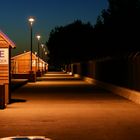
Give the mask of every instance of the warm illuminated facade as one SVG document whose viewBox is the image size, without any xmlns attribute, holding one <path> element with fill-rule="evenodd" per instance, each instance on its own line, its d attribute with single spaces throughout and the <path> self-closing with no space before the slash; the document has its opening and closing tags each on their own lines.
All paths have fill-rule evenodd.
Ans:
<svg viewBox="0 0 140 140">
<path fill-rule="evenodd" d="M 10 54 L 10 50 L 11 48 L 15 48 L 15 44 L 2 32 L 0 30 L 0 83 L 9 83 L 9 61 L 10 57 L 9 59 Z"/>
<path fill-rule="evenodd" d="M 20 54 L 16 56 L 12 57 L 11 62 L 11 73 L 13 74 L 28 73 L 29 73 L 30 69 L 30 58 L 31 52 L 27 52 Z M 36 68 L 37 63 L 37 59 L 36 55 L 32 53 L 32 66 L 34 73 L 37 69 Z"/>
<path fill-rule="evenodd" d="M 30 71 L 30 63 L 31 65 L 30 60 L 31 62 L 30 58 L 31 52 L 29 51 L 30 52 L 25 52 L 19 55 L 12 57 L 11 62 L 11 73 L 14 74 L 28 74 Z M 46 66 L 46 62 L 45 62 L 41 59 L 39 59 L 39 65 L 38 62 L 38 58 L 33 52 L 32 55 L 32 71 L 37 72 L 38 70 L 43 71 L 45 71 Z"/>
<path fill-rule="evenodd" d="M 9 87 L 10 79 L 10 58 L 11 48 L 15 48 L 15 44 L 2 32 L 0 30 L 0 108 L 5 108 L 5 105 L 9 103 L 10 99 Z"/>
</svg>

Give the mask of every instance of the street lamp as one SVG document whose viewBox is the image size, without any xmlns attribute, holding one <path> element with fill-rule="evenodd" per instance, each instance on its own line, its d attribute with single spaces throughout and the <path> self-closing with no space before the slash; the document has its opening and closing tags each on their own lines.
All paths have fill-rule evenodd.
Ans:
<svg viewBox="0 0 140 140">
<path fill-rule="evenodd" d="M 41 43 L 42 51 L 42 72 L 43 72 L 44 60 L 44 55 L 43 57 L 44 51 L 43 53 L 44 47 L 46 45 L 42 44 Z"/>
<path fill-rule="evenodd" d="M 45 55 L 47 55 L 49 53 L 45 51 Z"/>
<path fill-rule="evenodd" d="M 32 71 L 32 26 L 35 20 L 33 17 L 30 17 L 28 20 L 30 24 L 30 37 L 31 41 L 30 48 L 31 53 L 30 60 L 30 67 L 31 65 L 30 69 L 31 73 Z"/>
<path fill-rule="evenodd" d="M 36 37 L 38 41 L 38 72 L 40 70 L 39 67 L 39 63 L 40 51 L 40 47 L 39 49 L 40 45 L 40 40 L 41 36 L 39 35 L 36 36 Z"/>
<path fill-rule="evenodd" d="M 43 59 L 43 52 L 44 44 L 41 44 L 42 50 L 42 61 Z"/>
<path fill-rule="evenodd" d="M 45 59 L 44 57 L 45 61 L 45 72 L 47 72 L 48 68 L 47 57 L 48 53 L 49 52 L 45 50 Z"/>
<path fill-rule="evenodd" d="M 35 52 L 34 53 L 37 57 L 37 52 Z"/>
</svg>

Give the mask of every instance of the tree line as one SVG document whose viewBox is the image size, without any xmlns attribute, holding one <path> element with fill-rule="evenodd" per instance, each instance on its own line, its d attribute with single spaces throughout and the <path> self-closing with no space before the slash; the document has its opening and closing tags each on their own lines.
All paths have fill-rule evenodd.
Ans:
<svg viewBox="0 0 140 140">
<path fill-rule="evenodd" d="M 50 63 L 55 64 L 68 64 L 74 62 L 78 62 L 105 57 L 110 56 L 110 57 L 118 55 L 126 55 L 130 53 L 131 52 L 139 51 L 140 49 L 139 37 L 140 31 L 140 0 L 108 0 L 109 5 L 107 9 L 102 10 L 102 11 L 98 17 L 96 22 L 94 26 L 89 23 L 83 23 L 82 21 L 78 20 L 75 21 L 65 26 L 61 26 L 57 27 L 50 32 L 49 40 L 46 43 L 50 52 Z"/>
</svg>

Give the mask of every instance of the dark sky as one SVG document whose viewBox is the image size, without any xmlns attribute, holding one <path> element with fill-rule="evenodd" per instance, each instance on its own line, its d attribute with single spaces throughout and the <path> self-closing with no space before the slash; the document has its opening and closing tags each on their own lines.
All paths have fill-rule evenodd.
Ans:
<svg viewBox="0 0 140 140">
<path fill-rule="evenodd" d="M 1 30 L 9 36 L 15 43 L 17 47 L 13 52 L 13 54 L 20 53 L 24 51 L 25 50 L 29 50 L 30 48 L 30 35 L 28 21 L 28 17 L 30 16 L 34 16 L 36 20 L 33 26 L 33 31 L 34 35 L 33 46 L 35 51 L 37 47 L 37 42 L 35 38 L 35 34 L 39 33 L 42 37 L 42 42 L 45 42 L 48 38 L 49 33 L 54 27 L 59 26 L 63 26 L 72 22 L 77 19 L 81 20 L 84 22 L 89 22 L 93 25 L 95 24 L 97 16 L 99 15 L 102 9 L 106 9 L 108 5 L 108 4 L 107 0 L 1 0 L 0 7 L 0 30 Z"/>
</svg>

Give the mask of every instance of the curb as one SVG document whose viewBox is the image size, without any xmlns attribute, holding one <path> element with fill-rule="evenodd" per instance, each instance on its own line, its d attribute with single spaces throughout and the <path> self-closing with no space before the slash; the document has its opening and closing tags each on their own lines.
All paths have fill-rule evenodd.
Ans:
<svg viewBox="0 0 140 140">
<path fill-rule="evenodd" d="M 107 83 L 96 80 L 88 77 L 84 77 L 84 81 L 88 82 L 88 83 L 97 85 L 109 91 L 111 91 L 111 92 L 121 96 L 134 102 L 138 104 L 140 104 L 140 92 L 138 91 L 133 90 L 126 88 L 122 87 Z"/>
</svg>

